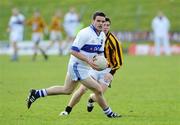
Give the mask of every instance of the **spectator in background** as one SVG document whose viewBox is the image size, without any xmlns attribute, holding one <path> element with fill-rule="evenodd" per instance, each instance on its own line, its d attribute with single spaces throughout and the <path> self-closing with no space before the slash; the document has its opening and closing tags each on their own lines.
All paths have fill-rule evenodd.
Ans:
<svg viewBox="0 0 180 125">
<path fill-rule="evenodd" d="M 27 25 L 33 26 L 32 27 L 32 40 L 34 43 L 34 52 L 32 60 L 35 61 L 36 59 L 36 57 L 37 55 L 39 49 L 40 51 L 43 55 L 45 60 L 49 59 L 48 58 L 48 57 L 45 52 L 39 45 L 40 41 L 44 40 L 43 39 L 43 32 L 47 30 L 46 25 L 46 24 L 39 11 L 37 9 L 34 13 L 33 17 L 31 19 L 27 20 Z"/>
<path fill-rule="evenodd" d="M 62 24 L 62 12 L 61 14 L 60 10 L 57 10 L 51 20 L 50 29 L 50 39 L 51 43 L 50 44 L 47 48 L 47 51 L 51 46 L 52 48 L 52 45 L 56 42 L 60 43 L 59 44 L 59 51 L 60 55 L 62 51 L 61 48 L 62 34 L 63 29 Z"/>
<path fill-rule="evenodd" d="M 77 32 L 77 28 L 79 27 L 79 16 L 75 10 L 75 9 L 76 8 L 72 7 L 68 10 L 70 11 L 66 13 L 64 17 L 64 29 L 67 35 L 67 39 L 66 40 L 63 44 L 64 55 L 66 55 L 69 51 L 72 44 L 72 40 L 73 41 L 75 37 Z"/>
<path fill-rule="evenodd" d="M 17 61 L 18 59 L 18 51 L 17 42 L 21 41 L 23 40 L 24 26 L 25 17 L 21 14 L 17 8 L 13 8 L 12 11 L 12 16 L 10 18 L 8 26 L 9 24 L 9 26 L 7 30 L 10 34 L 10 39 L 9 37 L 11 44 L 11 45 L 13 49 L 13 53 L 11 59 L 13 61 Z"/>
<path fill-rule="evenodd" d="M 161 11 L 159 11 L 157 16 L 153 19 L 152 23 L 152 27 L 154 35 L 155 49 L 155 55 L 158 56 L 161 54 L 161 43 L 163 46 L 163 50 L 166 55 L 170 55 L 171 53 L 169 39 L 169 35 L 170 23 L 167 17 L 165 16 L 164 15 Z"/>
</svg>

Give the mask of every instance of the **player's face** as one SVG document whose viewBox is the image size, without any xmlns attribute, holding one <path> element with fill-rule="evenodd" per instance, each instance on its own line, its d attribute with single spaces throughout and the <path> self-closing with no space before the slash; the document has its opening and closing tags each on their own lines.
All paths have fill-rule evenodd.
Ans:
<svg viewBox="0 0 180 125">
<path fill-rule="evenodd" d="M 34 15 L 35 19 L 36 18 L 40 17 L 40 13 L 39 12 L 35 12 Z"/>
<path fill-rule="evenodd" d="M 19 12 L 17 8 L 14 8 L 12 11 L 13 15 L 16 15 L 14 16 L 18 15 Z"/>
<path fill-rule="evenodd" d="M 106 35 L 110 29 L 110 23 L 111 22 L 107 21 L 105 22 L 104 22 L 103 26 L 103 30 L 105 33 Z"/>
<path fill-rule="evenodd" d="M 97 30 L 98 31 L 102 31 L 103 25 L 103 24 L 105 21 L 105 17 L 99 16 L 95 16 L 97 17 L 93 20 L 93 24 L 94 26 Z"/>
</svg>

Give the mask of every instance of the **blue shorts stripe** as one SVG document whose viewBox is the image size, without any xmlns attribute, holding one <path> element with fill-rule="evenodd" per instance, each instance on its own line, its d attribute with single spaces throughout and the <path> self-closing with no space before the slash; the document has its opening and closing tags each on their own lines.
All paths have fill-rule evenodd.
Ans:
<svg viewBox="0 0 180 125">
<path fill-rule="evenodd" d="M 81 77 L 77 68 L 78 64 L 79 63 L 75 63 L 74 65 L 73 63 L 73 70 L 75 74 L 78 79 L 76 80 L 81 80 Z"/>
</svg>

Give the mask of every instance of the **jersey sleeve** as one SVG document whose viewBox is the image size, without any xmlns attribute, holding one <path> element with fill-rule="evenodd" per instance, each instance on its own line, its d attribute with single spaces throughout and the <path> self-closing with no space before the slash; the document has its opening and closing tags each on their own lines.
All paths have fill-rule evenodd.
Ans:
<svg viewBox="0 0 180 125">
<path fill-rule="evenodd" d="M 72 45 L 71 50 L 75 51 L 80 52 L 80 50 L 84 45 L 88 39 L 88 34 L 84 33 L 86 32 L 80 31 L 77 35 Z"/>
<path fill-rule="evenodd" d="M 25 16 L 21 14 L 19 17 L 22 22 L 26 21 L 25 20 Z"/>
<path fill-rule="evenodd" d="M 12 16 L 9 21 L 8 26 L 11 27 L 13 23 L 13 21 Z"/>
</svg>

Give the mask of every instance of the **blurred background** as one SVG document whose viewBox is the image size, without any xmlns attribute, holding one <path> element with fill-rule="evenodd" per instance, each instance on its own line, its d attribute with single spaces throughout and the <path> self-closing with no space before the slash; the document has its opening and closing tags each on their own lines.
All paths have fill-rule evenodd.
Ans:
<svg viewBox="0 0 180 125">
<path fill-rule="evenodd" d="M 179 89 L 180 81 L 180 16 L 180 0 L 0 0 L 0 124 L 5 125 L 57 125 L 97 125 L 101 124 L 106 125 L 180 125 L 180 93 Z M 26 103 L 26 98 L 30 88 L 46 88 L 53 85 L 63 85 L 69 58 L 69 49 L 76 33 L 82 28 L 91 25 L 91 16 L 96 11 L 104 11 L 108 17 L 110 17 L 112 22 L 111 26 L 111 30 L 117 37 L 122 44 L 124 55 L 124 64 L 116 73 L 113 80 L 111 89 L 106 92 L 105 97 L 114 111 L 122 114 L 123 118 L 110 120 L 105 117 L 101 109 L 96 105 L 92 113 L 86 112 L 86 107 L 87 99 L 90 93 L 85 95 L 77 106 L 73 111 L 71 115 L 65 118 L 57 116 L 66 106 L 70 96 L 58 96 L 45 98 L 34 104 L 30 110 L 27 110 Z M 167 33 L 165 37 L 169 36 L 168 48 L 172 51 L 166 55 L 164 50 L 160 47 L 160 53 L 156 55 L 154 37 L 152 27 L 152 22 L 159 12 L 163 13 L 168 21 L 165 21 L 167 25 L 157 25 L 153 26 L 167 29 Z M 17 8 L 21 14 L 25 16 L 24 26 L 23 39 L 17 42 L 17 53 L 13 49 L 14 42 L 10 41 L 10 22 L 14 8 Z M 44 36 L 43 40 L 39 43 L 40 50 L 38 50 L 38 55 L 36 61 L 32 56 L 35 51 L 34 43 L 40 40 L 33 42 L 31 36 L 33 33 L 32 17 L 39 14 L 33 12 L 39 12 L 41 16 L 41 32 Z M 52 18 L 57 9 L 60 13 L 60 17 L 58 21 L 56 20 L 54 25 L 61 26 L 57 29 L 61 32 L 59 45 L 57 41 L 51 46 L 51 40 L 50 35 L 52 28 Z M 69 38 L 66 27 L 66 15 L 72 7 L 75 11 L 77 28 L 72 28 L 70 25 L 70 30 L 74 30 L 75 34 Z M 22 24 L 22 21 L 17 21 L 17 24 Z"/>
<path fill-rule="evenodd" d="M 25 16 L 26 20 L 32 17 L 34 10 L 39 10 L 47 25 L 50 25 L 51 19 L 54 13 L 57 9 L 61 11 L 62 23 L 63 25 L 64 21 L 64 15 L 68 12 L 70 7 L 74 7 L 76 10 L 76 12 L 79 16 L 82 26 L 84 27 L 88 26 L 91 22 L 91 17 L 92 13 L 98 10 L 103 11 L 110 17 L 112 21 L 111 30 L 118 38 L 123 44 L 123 49 L 126 54 L 129 50 L 129 54 L 142 54 L 140 55 L 152 54 L 152 48 L 148 46 L 153 44 L 152 28 L 151 25 L 153 18 L 157 15 L 158 11 L 162 11 L 167 18 L 169 19 L 170 23 L 170 37 L 171 45 L 176 45 L 173 50 L 175 54 L 179 54 L 180 32 L 180 7 L 179 9 L 180 4 L 180 0 L 119 0 L 115 0 L 111 1 L 105 0 L 55 0 L 51 1 L 47 0 L 43 0 L 43 2 L 40 0 L 33 1 L 29 0 L 24 1 L 22 0 L 0 0 L 0 7 L 1 9 L 0 14 L 0 45 L 1 49 L 0 54 L 6 54 L 6 53 L 10 54 L 12 52 L 2 52 L 2 47 L 6 47 L 9 42 L 9 34 L 7 31 L 9 21 L 12 14 L 11 13 L 12 8 L 16 7 Z M 23 41 L 31 41 L 31 27 L 25 25 L 25 29 L 24 34 Z M 139 52 L 136 52 L 131 48 L 135 48 L 134 44 L 138 44 L 149 45 L 142 47 L 144 49 L 135 50 Z M 44 40 L 47 41 L 49 40 L 49 35 L 48 33 L 44 35 Z M 62 31 L 63 35 L 63 39 L 65 39 L 67 35 L 63 29 Z"/>
</svg>

